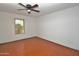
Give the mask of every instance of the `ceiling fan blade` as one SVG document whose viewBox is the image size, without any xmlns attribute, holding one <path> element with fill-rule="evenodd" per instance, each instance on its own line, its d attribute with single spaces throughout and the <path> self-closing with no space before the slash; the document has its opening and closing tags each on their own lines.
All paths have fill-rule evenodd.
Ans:
<svg viewBox="0 0 79 59">
<path fill-rule="evenodd" d="M 20 10 L 27 10 L 25 9 L 17 9 Z"/>
<path fill-rule="evenodd" d="M 17 3 L 20 5 L 26 8 L 26 6 L 21 3 Z"/>
<path fill-rule="evenodd" d="M 37 12 L 41 12 L 38 10 L 31 9 L 31 10 Z"/>
<path fill-rule="evenodd" d="M 36 4 L 31 7 L 34 8 L 38 7 L 38 4 Z"/>
</svg>

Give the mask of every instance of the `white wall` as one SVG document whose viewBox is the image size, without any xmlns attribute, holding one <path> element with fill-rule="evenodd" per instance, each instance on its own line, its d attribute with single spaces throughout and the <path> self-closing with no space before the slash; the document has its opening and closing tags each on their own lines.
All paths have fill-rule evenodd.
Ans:
<svg viewBox="0 0 79 59">
<path fill-rule="evenodd" d="M 38 36 L 45 39 L 50 40 L 50 41 L 58 43 L 62 45 L 76 49 L 78 49 L 79 51 L 79 6 L 77 7 L 69 8 L 64 10 L 52 13 L 41 17 L 39 17 L 38 24 Z"/>
<path fill-rule="evenodd" d="M 10 41 L 14 41 L 20 39 L 27 38 L 31 37 L 36 36 L 36 25 L 35 22 L 36 24 L 35 20 L 36 21 L 34 17 L 24 16 L 21 15 L 8 13 L 4 12 L 0 12 L 0 43 L 9 42 Z M 25 23 L 25 34 L 21 34 L 17 35 L 16 36 L 15 31 L 14 27 L 15 29 L 14 22 L 14 18 L 19 18 L 24 19 Z"/>
</svg>

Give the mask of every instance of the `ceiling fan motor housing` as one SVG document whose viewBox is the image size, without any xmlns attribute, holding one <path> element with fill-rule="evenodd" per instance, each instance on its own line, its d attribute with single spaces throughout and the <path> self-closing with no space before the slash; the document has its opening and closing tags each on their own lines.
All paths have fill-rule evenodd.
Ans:
<svg viewBox="0 0 79 59">
<path fill-rule="evenodd" d="M 28 4 L 25 6 L 29 9 L 31 9 L 31 5 L 29 4 Z"/>
</svg>

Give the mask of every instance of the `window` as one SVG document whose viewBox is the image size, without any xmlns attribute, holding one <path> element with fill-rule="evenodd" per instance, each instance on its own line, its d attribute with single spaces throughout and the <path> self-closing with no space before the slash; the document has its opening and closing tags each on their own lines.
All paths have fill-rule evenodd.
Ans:
<svg viewBox="0 0 79 59">
<path fill-rule="evenodd" d="M 20 34 L 24 33 L 24 19 L 17 19 L 19 18 L 15 19 L 15 32 L 16 34 Z"/>
</svg>

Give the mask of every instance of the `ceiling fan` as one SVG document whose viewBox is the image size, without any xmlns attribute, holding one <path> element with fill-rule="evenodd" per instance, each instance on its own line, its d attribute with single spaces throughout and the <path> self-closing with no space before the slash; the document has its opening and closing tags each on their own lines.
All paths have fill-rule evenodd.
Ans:
<svg viewBox="0 0 79 59">
<path fill-rule="evenodd" d="M 25 5 L 21 4 L 23 3 L 18 3 L 19 5 L 25 8 L 26 9 L 17 9 L 20 10 L 27 10 L 28 14 L 32 13 L 30 12 L 32 11 L 37 12 L 41 12 L 38 10 L 33 9 L 38 7 L 38 4 L 33 5 L 33 6 L 29 4 Z"/>
</svg>

